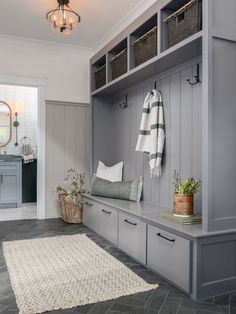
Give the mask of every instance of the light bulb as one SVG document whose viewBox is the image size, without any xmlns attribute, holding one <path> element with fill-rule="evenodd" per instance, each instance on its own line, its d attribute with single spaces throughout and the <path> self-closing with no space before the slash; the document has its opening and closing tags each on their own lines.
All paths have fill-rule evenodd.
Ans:
<svg viewBox="0 0 236 314">
<path fill-rule="evenodd" d="M 55 14 L 53 17 L 53 27 L 56 28 L 57 26 L 57 18 Z"/>
</svg>

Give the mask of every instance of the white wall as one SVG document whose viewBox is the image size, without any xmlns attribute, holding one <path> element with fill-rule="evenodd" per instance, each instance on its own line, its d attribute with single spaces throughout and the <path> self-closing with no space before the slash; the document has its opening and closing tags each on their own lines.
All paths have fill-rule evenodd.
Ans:
<svg viewBox="0 0 236 314">
<path fill-rule="evenodd" d="M 16 85 L 20 85 L 35 86 L 40 86 L 39 93 L 39 109 L 38 107 L 39 136 L 38 185 L 40 188 L 38 191 L 38 214 L 40 218 L 58 217 L 56 206 L 54 187 L 60 180 L 55 180 L 53 187 L 50 184 L 50 177 L 44 177 L 47 173 L 49 162 L 51 156 L 45 146 L 49 137 L 48 130 L 45 131 L 45 120 L 48 121 L 44 100 L 78 103 L 90 103 L 89 90 L 89 59 L 93 52 L 89 49 L 84 49 L 76 47 L 47 43 L 33 41 L 24 39 L 5 37 L 0 35 L 0 83 L 10 83 Z M 89 148 L 91 139 L 87 137 L 82 128 L 79 135 L 76 134 L 74 146 L 81 141 L 85 141 Z M 77 157 L 77 164 L 90 159 L 90 153 L 83 151 L 83 144 L 81 152 Z M 59 146 L 58 149 L 62 149 L 61 155 L 70 156 L 71 152 L 67 150 L 67 146 Z M 61 164 L 56 162 L 53 168 L 54 173 L 60 173 L 61 169 Z M 49 188 L 51 192 L 51 198 L 46 194 Z M 55 203 L 51 209 L 50 205 L 51 199 Z M 55 154 L 55 159 L 60 158 L 60 155 Z M 62 133 L 65 133 L 65 129 L 61 129 Z"/>
<path fill-rule="evenodd" d="M 74 102 L 89 103 L 89 59 L 92 54 L 92 50 L 69 46 L 65 46 L 57 44 L 46 43 L 11 37 L 0 36 L 0 75 L 6 75 L 30 77 L 41 78 L 47 79 L 46 94 L 45 96 L 47 100 L 54 100 Z"/>
</svg>

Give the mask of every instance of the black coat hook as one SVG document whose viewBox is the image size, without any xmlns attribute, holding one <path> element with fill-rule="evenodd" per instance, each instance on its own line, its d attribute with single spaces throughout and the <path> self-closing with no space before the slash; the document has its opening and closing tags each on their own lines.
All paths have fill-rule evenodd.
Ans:
<svg viewBox="0 0 236 314">
<path fill-rule="evenodd" d="M 192 82 L 191 79 L 187 79 L 186 81 L 192 86 L 197 84 L 201 82 L 200 79 L 200 68 L 198 63 L 197 66 L 197 74 L 193 77 L 195 77 L 195 82 Z"/>
<path fill-rule="evenodd" d="M 157 82 L 155 80 L 154 85 L 154 90 L 158 89 L 157 88 Z M 152 96 L 153 95 L 153 91 L 151 91 Z"/>
<path fill-rule="evenodd" d="M 120 102 L 119 106 L 121 109 L 126 109 L 128 107 L 127 98 L 127 93 L 125 96 L 125 100 L 121 103 Z"/>
</svg>

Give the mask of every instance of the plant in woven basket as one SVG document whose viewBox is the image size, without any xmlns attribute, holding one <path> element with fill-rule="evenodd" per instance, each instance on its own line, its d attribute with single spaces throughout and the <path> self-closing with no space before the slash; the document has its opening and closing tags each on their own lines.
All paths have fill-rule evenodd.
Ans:
<svg viewBox="0 0 236 314">
<path fill-rule="evenodd" d="M 85 184 L 85 174 L 81 173 L 78 171 L 74 169 L 68 169 L 65 176 L 64 181 L 64 186 L 58 186 L 57 189 L 57 193 L 62 194 L 66 193 L 66 198 L 64 198 L 68 201 L 71 201 L 73 204 L 79 208 L 83 208 L 83 200 L 82 193 L 85 192 L 84 186 Z"/>
<path fill-rule="evenodd" d="M 175 188 L 174 201 L 174 215 L 179 216 L 192 216 L 194 213 L 194 194 L 195 194 L 199 191 L 201 183 L 201 180 L 196 180 L 193 178 L 189 178 L 182 180 L 177 172 L 178 171 L 174 171 L 174 184 Z"/>
</svg>

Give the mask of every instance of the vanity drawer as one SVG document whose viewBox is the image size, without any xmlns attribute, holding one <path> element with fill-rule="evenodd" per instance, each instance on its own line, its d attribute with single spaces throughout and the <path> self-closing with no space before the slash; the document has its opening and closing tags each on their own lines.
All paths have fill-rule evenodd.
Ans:
<svg viewBox="0 0 236 314">
<path fill-rule="evenodd" d="M 118 241 L 118 245 L 120 249 L 128 253 L 128 254 L 144 264 L 146 263 L 146 223 L 143 222 L 136 218 L 134 218 L 128 215 L 123 214 L 119 214 L 119 222 Z"/>
<path fill-rule="evenodd" d="M 98 209 L 98 205 L 94 202 L 88 199 L 84 199 L 83 214 L 83 224 L 95 231 L 97 231 L 97 221 Z"/>
<path fill-rule="evenodd" d="M 9 170 L 20 170 L 21 168 L 21 162 L 0 162 L 0 172 L 5 172 Z"/>
<path fill-rule="evenodd" d="M 191 250 L 191 243 L 190 241 L 173 234 L 165 231 L 159 228 L 148 225 L 147 258 L 147 266 L 156 271 L 160 274 L 187 292 L 191 292 L 190 285 L 191 282 L 190 277 L 190 264 L 191 260 L 190 256 Z"/>
<path fill-rule="evenodd" d="M 101 205 L 101 207 L 99 204 L 98 209 L 98 233 L 111 242 L 117 245 L 118 221 L 118 212 L 114 209 L 108 208 Z"/>
</svg>

